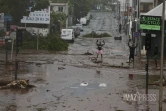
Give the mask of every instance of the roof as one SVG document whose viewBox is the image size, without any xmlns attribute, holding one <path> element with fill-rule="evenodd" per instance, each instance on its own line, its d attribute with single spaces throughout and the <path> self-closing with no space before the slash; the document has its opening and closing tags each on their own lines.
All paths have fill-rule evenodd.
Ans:
<svg viewBox="0 0 166 111">
<path fill-rule="evenodd" d="M 66 3 L 50 3 L 51 6 L 66 6 L 68 4 Z"/>
<path fill-rule="evenodd" d="M 143 15 L 156 16 L 162 16 L 162 13 L 163 3 L 162 3 L 156 7 L 145 14 Z M 166 19 L 166 8 L 165 10 L 165 21 Z M 165 1 L 165 3 L 166 3 L 166 2 Z"/>
</svg>

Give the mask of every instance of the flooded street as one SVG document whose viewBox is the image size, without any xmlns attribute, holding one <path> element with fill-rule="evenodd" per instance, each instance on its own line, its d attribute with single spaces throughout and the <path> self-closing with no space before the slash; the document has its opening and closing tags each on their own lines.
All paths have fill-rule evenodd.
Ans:
<svg viewBox="0 0 166 111">
<path fill-rule="evenodd" d="M 146 111 L 145 103 L 140 101 L 125 101 L 122 95 L 131 93 L 135 94 L 139 90 L 144 93 L 145 87 L 142 81 L 134 81 L 129 78 L 129 74 L 136 75 L 145 75 L 145 71 L 139 63 L 135 63 L 136 68 L 129 67 L 128 62 L 127 64 L 129 50 L 127 44 L 128 39 L 124 33 L 121 34 L 123 40 L 114 40 L 114 36 L 121 36 L 117 31 L 118 27 L 118 21 L 116 20 L 111 12 L 91 12 L 93 18 L 88 26 L 84 26 L 84 31 L 82 32 L 80 37 L 76 38 L 74 43 L 69 45 L 68 51 L 59 53 L 21 54 L 19 55 L 20 61 L 18 79 L 28 79 L 30 83 L 36 87 L 29 89 L 12 90 L 10 89 L 0 90 L 0 111 Z M 100 40 L 105 40 L 106 44 L 103 48 L 103 62 L 96 63 L 92 60 L 97 56 L 96 38 L 86 38 L 81 35 L 87 34 L 93 31 L 100 33 L 109 33 L 113 37 L 105 37 Z M 3 70 L 0 71 L 1 80 L 9 79 L 14 80 L 14 69 L 10 67 L 10 71 L 4 76 Z M 158 95 L 157 100 L 153 102 L 150 102 L 150 111 L 158 111 Z M 159 74 L 159 72 L 151 70 L 149 74 Z M 158 90 L 154 89 L 153 93 L 158 94 Z M 165 102 L 163 106 L 166 110 Z M 137 90 L 138 85 L 140 85 L 139 89 Z M 164 93 L 164 98 L 166 95 L 166 93 Z M 100 55 L 98 59 L 100 61 Z"/>
</svg>

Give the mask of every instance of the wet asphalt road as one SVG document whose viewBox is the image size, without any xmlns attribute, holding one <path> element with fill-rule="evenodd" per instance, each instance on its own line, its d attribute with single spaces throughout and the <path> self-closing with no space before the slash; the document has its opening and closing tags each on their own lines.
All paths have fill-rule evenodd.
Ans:
<svg viewBox="0 0 166 111">
<path fill-rule="evenodd" d="M 22 79 L 29 79 L 31 84 L 33 84 L 37 87 L 27 90 L 0 90 L 0 111 L 115 111 L 119 110 L 130 111 L 141 111 L 142 107 L 140 110 L 137 110 L 138 106 L 137 106 L 136 102 L 127 102 L 123 100 L 122 95 L 126 93 L 134 92 L 136 87 L 128 87 L 129 81 L 128 74 L 132 72 L 137 72 L 137 70 L 131 69 L 119 69 L 101 66 L 105 63 L 109 61 L 109 59 L 115 59 L 121 61 L 127 61 L 128 57 L 128 50 L 126 44 L 127 38 L 123 37 L 122 41 L 116 41 L 112 38 L 115 36 L 119 35 L 117 31 L 117 23 L 118 21 L 113 18 L 113 14 L 109 12 L 91 12 L 93 17 L 89 25 L 84 27 L 84 32 L 81 32 L 81 35 L 95 31 L 98 33 L 106 32 L 112 35 L 112 37 L 101 39 L 106 41 L 106 45 L 104 47 L 103 54 L 104 58 L 102 63 L 97 64 L 92 61 L 91 62 L 91 58 L 96 56 L 97 49 L 95 45 L 96 39 L 90 39 L 81 37 L 77 38 L 73 44 L 70 44 L 68 52 L 63 52 L 60 54 L 52 54 L 28 55 L 22 56 L 22 60 L 27 61 L 21 64 L 19 78 Z M 83 55 L 87 52 L 94 54 L 92 55 Z M 152 110 L 157 111 L 157 107 Z"/>
</svg>

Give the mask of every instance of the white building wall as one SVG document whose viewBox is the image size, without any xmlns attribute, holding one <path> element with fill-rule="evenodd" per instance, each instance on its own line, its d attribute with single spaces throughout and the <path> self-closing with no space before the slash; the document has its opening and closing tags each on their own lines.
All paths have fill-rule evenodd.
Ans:
<svg viewBox="0 0 166 111">
<path fill-rule="evenodd" d="M 50 4 L 52 8 L 51 12 L 53 10 L 55 12 L 59 12 L 59 7 L 63 7 L 63 8 L 62 12 L 66 14 L 68 17 L 69 11 L 69 7 L 67 3 L 50 3 Z M 68 19 L 67 17 L 66 24 L 66 29 L 68 26 Z"/>
</svg>

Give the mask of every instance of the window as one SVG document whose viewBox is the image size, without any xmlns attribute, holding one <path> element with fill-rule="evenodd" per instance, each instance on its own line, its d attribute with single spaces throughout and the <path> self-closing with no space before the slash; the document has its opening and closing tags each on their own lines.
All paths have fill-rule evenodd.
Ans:
<svg viewBox="0 0 166 111">
<path fill-rule="evenodd" d="M 140 3 L 140 11 L 144 13 L 145 13 L 151 10 L 152 8 L 153 10 L 153 3 Z"/>
<path fill-rule="evenodd" d="M 58 11 L 61 12 L 63 12 L 63 7 L 58 7 Z"/>
<path fill-rule="evenodd" d="M 149 5 L 147 4 L 143 4 L 143 10 L 144 12 L 148 12 L 149 10 Z"/>
</svg>

